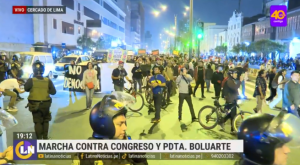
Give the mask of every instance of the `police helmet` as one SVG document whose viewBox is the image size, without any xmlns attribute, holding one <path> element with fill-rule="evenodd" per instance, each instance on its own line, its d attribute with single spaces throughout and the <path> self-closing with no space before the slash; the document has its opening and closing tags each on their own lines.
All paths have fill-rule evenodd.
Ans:
<svg viewBox="0 0 300 165">
<path fill-rule="evenodd" d="M 19 61 L 19 57 L 17 55 L 13 55 L 12 60 L 15 61 Z"/>
<path fill-rule="evenodd" d="M 5 55 L 6 57 L 6 53 L 5 52 L 1 52 L 1 55 Z"/>
<path fill-rule="evenodd" d="M 34 62 L 32 66 L 33 72 L 36 76 L 38 74 L 43 75 L 44 71 L 45 71 L 45 67 L 43 62 L 41 62 L 38 60 Z"/>
<path fill-rule="evenodd" d="M 244 160 L 250 162 L 257 164 L 273 164 L 275 160 L 275 149 L 284 145 L 285 145 L 291 148 L 300 146 L 300 131 L 296 129 L 300 124 L 300 120 L 292 114 L 288 114 L 283 110 L 278 116 L 274 116 L 269 114 L 255 114 L 244 120 L 240 127 L 237 135 L 239 139 L 244 141 Z"/>
<path fill-rule="evenodd" d="M 237 70 L 235 69 L 230 69 L 227 74 L 231 76 L 231 74 L 237 73 Z"/>
<path fill-rule="evenodd" d="M 93 138 L 100 139 L 107 139 L 105 138 L 111 139 L 114 137 L 115 133 L 115 127 L 113 121 L 114 118 L 120 115 L 125 115 L 126 117 L 127 110 L 122 102 L 118 101 L 115 95 L 106 95 L 103 99 L 94 106 L 90 114 L 90 124 L 93 130 Z"/>
</svg>

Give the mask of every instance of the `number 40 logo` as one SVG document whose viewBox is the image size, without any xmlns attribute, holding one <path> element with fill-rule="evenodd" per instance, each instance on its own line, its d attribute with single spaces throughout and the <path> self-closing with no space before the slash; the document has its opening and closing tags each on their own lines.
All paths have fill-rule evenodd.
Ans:
<svg viewBox="0 0 300 165">
<path fill-rule="evenodd" d="M 272 13 L 271 17 L 277 19 L 284 19 L 285 17 L 286 16 L 284 11 L 282 10 L 276 10 Z"/>
</svg>

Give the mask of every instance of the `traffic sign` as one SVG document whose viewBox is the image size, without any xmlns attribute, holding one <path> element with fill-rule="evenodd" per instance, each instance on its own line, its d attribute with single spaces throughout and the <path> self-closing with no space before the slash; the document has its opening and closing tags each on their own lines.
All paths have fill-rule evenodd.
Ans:
<svg viewBox="0 0 300 165">
<path fill-rule="evenodd" d="M 66 43 L 62 43 L 61 45 L 63 49 L 64 48 L 66 47 Z"/>
</svg>

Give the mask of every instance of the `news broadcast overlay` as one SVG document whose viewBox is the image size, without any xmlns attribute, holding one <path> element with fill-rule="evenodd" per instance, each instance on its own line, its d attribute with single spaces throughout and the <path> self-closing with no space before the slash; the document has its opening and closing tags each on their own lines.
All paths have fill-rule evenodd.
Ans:
<svg viewBox="0 0 300 165">
<path fill-rule="evenodd" d="M 235 153 L 243 153 L 243 140 L 14 140 L 14 155 L 17 160 L 23 160 L 50 159 L 64 159 L 54 155 L 65 155 L 79 153 L 83 153 L 81 157 L 98 159 L 97 154 L 98 156 L 109 155 L 114 155 L 114 153 L 120 153 L 119 157 L 115 156 L 112 156 L 107 159 L 114 157 L 119 158 L 130 152 L 133 155 L 141 155 L 138 153 L 147 153 L 147 155 L 157 155 L 152 158 L 155 159 L 208 159 L 236 159 Z M 64 156 L 70 158 L 69 156 Z"/>
<path fill-rule="evenodd" d="M 15 14 L 66 14 L 66 6 L 13 6 L 12 9 L 12 13 Z"/>
<path fill-rule="evenodd" d="M 76 65 L 72 66 L 68 64 L 64 66 L 65 74 L 64 79 L 64 83 L 63 90 L 66 90 L 80 92 L 85 92 L 85 91 L 82 87 L 83 83 L 82 85 L 83 76 L 84 72 L 88 69 L 87 66 L 80 65 Z M 98 84 L 93 84 L 96 86 L 98 86 L 98 90 L 95 90 L 95 92 L 100 92 L 101 90 L 101 85 L 100 80 L 101 82 L 100 75 L 101 74 L 100 71 L 101 71 L 99 66 L 95 65 L 94 64 L 94 68 L 97 72 L 97 80 Z"/>
</svg>

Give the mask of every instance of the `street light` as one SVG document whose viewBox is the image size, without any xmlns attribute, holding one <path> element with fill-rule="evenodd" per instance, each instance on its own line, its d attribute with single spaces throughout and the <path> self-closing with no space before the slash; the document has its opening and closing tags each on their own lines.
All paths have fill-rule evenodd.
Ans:
<svg viewBox="0 0 300 165">
<path fill-rule="evenodd" d="M 187 11 L 190 9 L 187 5 L 185 8 L 186 12 Z"/>
<path fill-rule="evenodd" d="M 185 16 L 187 16 L 187 13 L 185 12 L 182 14 Z"/>
<path fill-rule="evenodd" d="M 153 11 L 154 16 L 157 17 L 159 16 L 160 12 L 158 11 Z"/>
<path fill-rule="evenodd" d="M 161 5 L 161 7 L 162 11 L 166 11 L 167 7 L 166 5 Z"/>
</svg>

